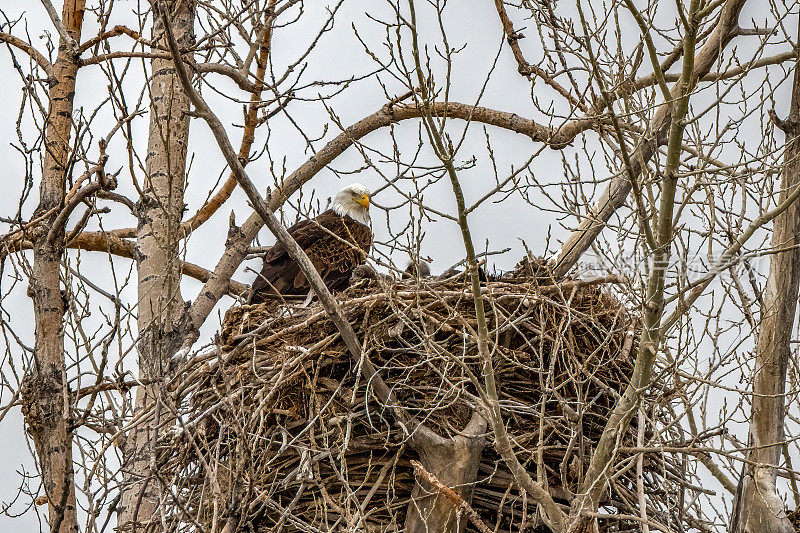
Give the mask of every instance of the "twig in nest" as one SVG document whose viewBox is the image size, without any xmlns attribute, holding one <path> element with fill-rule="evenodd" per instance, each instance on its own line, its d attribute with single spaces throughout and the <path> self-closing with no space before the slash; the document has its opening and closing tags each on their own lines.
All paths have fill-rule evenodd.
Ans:
<svg viewBox="0 0 800 533">
<path fill-rule="evenodd" d="M 442 483 L 432 474 L 426 471 L 422 464 L 415 460 L 411 460 L 410 462 L 414 468 L 416 475 L 420 477 L 435 488 L 438 492 L 446 497 L 456 504 L 461 512 L 463 512 L 481 533 L 494 533 L 482 520 L 474 509 L 454 491 Z"/>
</svg>

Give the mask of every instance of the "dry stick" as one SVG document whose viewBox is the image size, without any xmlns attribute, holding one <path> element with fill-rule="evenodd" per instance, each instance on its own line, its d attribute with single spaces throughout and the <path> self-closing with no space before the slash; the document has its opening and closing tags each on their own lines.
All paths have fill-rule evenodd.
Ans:
<svg viewBox="0 0 800 533">
<path fill-rule="evenodd" d="M 643 325 L 634 369 L 629 383 L 610 415 L 598 442 L 585 475 L 581 482 L 580 493 L 571 506 L 571 518 L 570 531 L 581 531 L 590 524 L 608 484 L 608 471 L 612 467 L 618 443 L 625 431 L 644 390 L 650 383 L 653 365 L 661 340 L 661 324 L 664 307 L 664 287 L 666 271 L 663 266 L 668 262 L 674 226 L 673 214 L 676 194 L 682 141 L 692 88 L 691 83 L 678 83 L 675 103 L 670 103 L 668 153 L 662 182 L 657 229 L 655 236 L 658 247 L 651 250 L 655 267 L 651 271 L 647 281 L 645 300 L 642 307 Z M 695 40 L 699 23 L 695 19 L 700 0 L 692 0 L 689 10 L 694 24 L 686 31 L 681 79 L 694 80 L 695 58 Z M 583 13 L 578 3 L 578 10 L 585 28 Z"/>
<path fill-rule="evenodd" d="M 436 478 L 436 476 L 426 471 L 422 464 L 415 460 L 409 461 L 414 468 L 416 475 L 432 486 L 441 494 L 449 499 L 462 511 L 481 533 L 493 533 L 491 529 L 486 525 L 475 510 L 462 498 L 452 489 L 444 484 Z"/>
<path fill-rule="evenodd" d="M 640 509 L 640 517 L 642 521 L 642 533 L 649 533 L 649 528 L 647 524 L 647 502 L 644 490 L 644 469 L 643 465 L 644 459 L 644 454 L 638 454 L 636 464 L 636 484 L 637 488 L 638 502 Z M 641 405 L 638 410 L 637 447 L 644 447 L 645 418 Z"/>
<path fill-rule="evenodd" d="M 261 95 L 264 85 L 264 78 L 271 47 L 272 25 L 274 18 L 274 7 L 276 0 L 270 0 L 268 7 L 269 16 L 267 17 L 266 28 L 259 46 L 259 54 L 256 61 L 257 66 L 254 87 L 244 120 L 244 129 L 239 151 L 239 160 L 246 164 L 249 160 L 250 150 L 254 141 L 255 129 L 258 123 L 258 105 L 261 101 Z M 189 234 L 200 226 L 206 221 L 228 200 L 235 188 L 237 181 L 233 171 L 218 192 L 208 201 L 187 221 L 182 224 L 183 231 Z"/>
<path fill-rule="evenodd" d="M 196 109 L 196 115 L 205 120 L 216 140 L 228 164 L 234 173 L 239 184 L 247 195 L 255 210 L 276 238 L 286 248 L 291 258 L 297 262 L 322 305 L 339 331 L 355 363 L 360 363 L 365 378 L 373 383 L 374 390 L 383 403 L 391 410 L 396 420 L 409 435 L 419 430 L 425 432 L 430 431 L 407 414 L 392 391 L 379 375 L 371 362 L 361 350 L 361 344 L 339 305 L 328 290 L 319 274 L 304 251 L 281 224 L 259 193 L 234 152 L 223 126 L 219 119 L 191 84 L 188 73 L 179 53 L 167 14 L 169 10 L 163 9 L 164 0 L 160 0 L 162 15 L 170 48 L 182 86 Z"/>
<path fill-rule="evenodd" d="M 76 191 L 67 197 L 66 204 L 59 213 L 50 227 L 47 236 L 47 240 L 52 243 L 61 234 L 63 239 L 63 231 L 71 213 L 77 206 L 94 194 L 102 189 L 113 190 L 117 184 L 115 179 L 108 179 L 104 174 L 104 166 L 108 158 L 107 154 L 103 154 L 100 159 L 97 165 L 91 168 L 87 173 L 90 176 L 94 174 L 98 174 L 98 180 L 90 183 Z"/>
<path fill-rule="evenodd" d="M 616 210 L 623 206 L 632 185 L 624 174 L 614 178 L 586 217 L 563 245 L 554 260 L 554 273 L 561 276 L 571 269 L 600 233 L 607 222 Z M 718 21 L 708 40 L 696 56 L 694 70 L 688 80 L 682 75 L 673 87 L 671 93 L 673 99 L 678 97 L 686 85 L 688 93 L 696 86 L 697 82 L 709 72 L 730 40 L 737 35 L 738 17 L 746 0 L 726 0 Z M 656 145 L 663 137 L 671 121 L 671 99 L 660 106 L 649 126 L 649 133 L 642 141 L 633 158 L 638 173 L 642 172 L 644 166 L 654 154 Z"/>
<path fill-rule="evenodd" d="M 127 35 L 137 42 L 141 42 L 149 46 L 155 46 L 152 42 L 142 38 L 139 33 L 123 25 L 116 25 L 110 30 L 108 30 L 81 44 L 77 49 L 77 53 L 82 53 L 90 48 L 103 41 L 123 34 Z"/>
<path fill-rule="evenodd" d="M 41 0 L 42 4 L 49 16 L 63 42 L 73 54 L 77 54 L 77 44 L 74 38 L 70 34 L 57 12 L 50 0 Z"/>
<path fill-rule="evenodd" d="M 215 73 L 223 75 L 231 79 L 241 89 L 247 92 L 252 93 L 255 89 L 255 84 L 237 69 L 230 66 L 219 63 L 196 63 L 187 57 L 186 61 L 193 70 L 200 74 L 205 73 Z M 81 67 L 98 64 L 114 59 L 129 58 L 168 59 L 172 57 L 169 52 L 113 52 L 107 54 L 95 55 L 89 58 L 78 60 Z"/>
<path fill-rule="evenodd" d="M 0 42 L 4 42 L 21 50 L 30 56 L 45 72 L 49 78 L 52 78 L 53 72 L 53 65 L 34 47 L 28 43 L 12 35 L 0 31 Z"/>
<path fill-rule="evenodd" d="M 467 219 L 466 207 L 463 192 L 453 162 L 453 155 L 431 113 L 431 102 L 421 64 L 416 24 L 416 16 L 413 0 L 408 0 L 410 10 L 412 45 L 412 53 L 420 92 L 423 123 L 434 151 L 448 172 L 458 211 L 458 224 L 460 228 L 466 252 L 467 266 L 471 282 L 473 299 L 477 320 L 477 342 L 479 353 L 483 362 L 486 401 L 485 406 L 495 437 L 495 448 L 513 474 L 516 482 L 522 489 L 530 493 L 543 510 L 546 524 L 558 533 L 565 531 L 565 516 L 556 504 L 551 495 L 541 484 L 534 481 L 514 453 L 501 412 L 489 342 L 488 324 L 481 290 L 477 259 Z"/>
<path fill-rule="evenodd" d="M 531 64 L 525 59 L 518 42 L 523 36 L 514 30 L 513 25 L 508 16 L 504 4 L 504 0 L 495 0 L 495 6 L 508 42 L 518 66 L 518 72 L 523 75 L 529 77 L 536 75 L 560 94 L 573 106 L 579 108 L 588 114 L 589 110 L 586 105 L 571 95 L 569 91 L 563 87 L 551 77 L 548 73 L 536 66 Z"/>
<path fill-rule="evenodd" d="M 109 233 L 95 232 L 82 232 L 66 243 L 66 248 L 97 252 L 102 252 L 129 259 L 136 259 L 136 254 L 135 244 L 128 240 L 117 237 Z M 214 273 L 200 266 L 190 262 L 182 261 L 180 267 L 182 274 L 205 283 L 211 279 Z M 0 258 L 7 254 L 33 248 L 33 244 L 30 240 L 18 239 L 0 248 Z M 228 280 L 221 293 L 233 296 L 240 296 L 246 294 L 249 289 L 248 285 L 232 280 Z"/>
<path fill-rule="evenodd" d="M 735 495 L 736 491 L 736 484 L 728 478 L 728 477 L 713 460 L 709 454 L 698 454 L 697 458 L 731 495 Z M 685 407 L 686 416 L 690 431 L 696 438 L 698 431 L 695 419 L 692 405 L 684 392 L 681 396 Z M 668 364 L 672 365 L 674 361 L 668 352 L 664 351 Z M 676 387 L 681 388 L 682 378 L 679 374 L 676 378 Z M 734 276 L 734 281 L 738 284 Z"/>
</svg>

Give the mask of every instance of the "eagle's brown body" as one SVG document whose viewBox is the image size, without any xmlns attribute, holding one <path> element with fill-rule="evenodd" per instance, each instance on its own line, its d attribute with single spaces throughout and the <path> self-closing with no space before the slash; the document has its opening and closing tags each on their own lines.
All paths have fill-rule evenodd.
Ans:
<svg viewBox="0 0 800 533">
<path fill-rule="evenodd" d="M 368 226 L 347 216 L 343 216 L 330 209 L 312 219 L 300 221 L 288 229 L 289 233 L 306 253 L 329 289 L 334 290 L 346 287 L 354 268 L 364 262 L 372 244 L 372 233 Z M 266 295 L 300 295 L 308 294 L 310 286 L 299 266 L 290 256 L 282 244 L 276 243 L 263 257 L 264 265 L 261 272 L 254 282 L 247 303 L 258 303 L 265 300 Z"/>
</svg>

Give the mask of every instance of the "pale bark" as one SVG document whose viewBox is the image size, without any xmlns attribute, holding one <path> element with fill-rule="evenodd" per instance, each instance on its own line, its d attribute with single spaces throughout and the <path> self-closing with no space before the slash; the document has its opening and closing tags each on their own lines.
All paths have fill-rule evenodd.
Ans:
<svg viewBox="0 0 800 533">
<path fill-rule="evenodd" d="M 51 532 L 78 532 L 72 453 L 72 422 L 64 355 L 64 333 L 63 322 L 66 309 L 65 295 L 60 288 L 60 268 L 65 248 L 65 234 L 63 225 L 51 235 L 50 230 L 64 207 L 66 191 L 66 178 L 70 162 L 70 141 L 76 77 L 79 64 L 70 43 L 80 38 L 84 7 L 83 0 L 65 0 L 60 23 L 69 35 L 69 40 L 61 39 L 57 58 L 52 70 L 52 86 L 49 93 L 50 106 L 45 127 L 45 152 L 40 191 L 40 201 L 35 214 L 44 218 L 33 230 L 33 264 L 29 291 L 33 298 L 35 322 L 34 364 L 26 376 L 23 407 L 27 425 L 35 446 L 48 503 L 48 514 Z"/>
<path fill-rule="evenodd" d="M 185 308 L 180 289 L 181 263 L 179 253 L 189 127 L 189 101 L 181 85 L 171 59 L 152 59 L 150 123 L 145 181 L 138 206 L 137 253 L 138 285 L 139 379 L 152 384 L 136 388 L 135 413 L 149 408 L 158 400 L 161 380 L 166 374 L 170 358 L 179 348 L 184 335 Z M 154 446 L 159 420 L 155 419 L 149 424 L 140 425 L 128 435 L 126 443 L 126 481 L 121 502 L 120 529 L 127 530 L 135 523 L 138 528 L 158 520 L 160 489 L 158 481 L 150 477 L 154 461 Z M 177 1 L 168 3 L 176 39 L 182 49 L 192 48 L 194 41 L 194 2 Z M 166 47 L 166 37 L 158 3 L 154 1 L 153 41 Z"/>
<path fill-rule="evenodd" d="M 734 533 L 790 533 L 795 530 L 787 518 L 783 503 L 776 490 L 776 468 L 780 463 L 784 435 L 785 391 L 788 362 L 791 354 L 791 335 L 794 325 L 800 279 L 800 205 L 796 202 L 774 220 L 771 246 L 785 250 L 770 256 L 770 266 L 756 348 L 750 428 L 750 448 L 737 491 L 730 529 Z M 800 184 L 800 96 L 800 58 L 795 67 L 793 91 L 789 116 L 785 122 L 774 120 L 786 134 L 787 144 L 781 184 L 780 201 L 784 201 Z"/>
<path fill-rule="evenodd" d="M 476 412 L 462 434 L 449 438 L 433 436 L 429 433 L 420 436 L 413 440 L 414 449 L 418 452 L 421 464 L 443 484 L 454 490 L 463 501 L 470 503 L 472 494 L 472 487 L 476 481 L 479 464 L 486 441 L 484 434 L 487 426 L 486 421 Z M 405 533 L 463 533 L 468 521 L 467 516 L 461 513 L 458 505 L 444 494 L 422 486 L 418 479 L 412 491 L 412 499 L 408 506 L 405 524 Z"/>
<path fill-rule="evenodd" d="M 476 315 L 477 327 L 474 336 L 482 363 L 484 388 L 478 391 L 484 407 L 482 416 L 487 418 L 494 434 L 494 446 L 512 473 L 519 488 L 529 493 L 541 507 L 545 523 L 558 533 L 563 530 L 563 514 L 545 488 L 530 477 L 515 455 L 501 414 L 498 390 L 494 372 L 493 352 L 489 348 L 489 336 L 488 321 L 481 289 L 478 263 L 470 228 L 464 195 L 453 160 L 452 144 L 443 132 L 443 126 L 434 120 L 434 105 L 422 66 L 418 41 L 414 0 L 409 0 L 411 38 L 419 96 L 418 105 L 430 145 L 447 173 L 456 203 L 458 215 L 457 220 L 464 245 L 466 263 Z"/>
</svg>

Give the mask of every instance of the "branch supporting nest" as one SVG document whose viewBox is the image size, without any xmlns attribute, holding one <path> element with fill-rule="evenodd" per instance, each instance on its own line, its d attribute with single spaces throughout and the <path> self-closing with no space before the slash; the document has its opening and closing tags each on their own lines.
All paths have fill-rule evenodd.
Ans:
<svg viewBox="0 0 800 533">
<path fill-rule="evenodd" d="M 184 429 L 170 433 L 160 444 L 159 469 L 179 486 L 183 505 L 202 521 L 213 515 L 213 481 L 220 484 L 219 494 L 228 495 L 242 445 L 249 462 L 241 481 L 252 499 L 243 498 L 237 511 L 243 519 L 268 530 L 280 523 L 287 532 L 324 530 L 336 521 L 373 530 L 402 526 L 417 506 L 453 516 L 460 503 L 431 496 L 424 479 L 414 475 L 413 459 L 446 486 L 470 488 L 471 498 L 461 496 L 489 527 L 515 532 L 537 507 L 530 495 L 520 497 L 513 475 L 491 445 L 492 435 L 469 429 L 477 417 L 484 424 L 480 394 L 481 364 L 472 332 L 476 324 L 472 293 L 462 274 L 446 280 L 367 280 L 337 295 L 337 302 L 376 369 L 410 415 L 423 422 L 437 437 L 426 444 L 468 442 L 470 434 L 482 440 L 472 475 L 452 480 L 445 460 L 434 460 L 394 422 L 371 381 L 361 374 L 339 332 L 321 306 L 295 307 L 275 302 L 233 308 L 227 313 L 216 350 L 190 359 L 170 385 Z M 572 503 L 591 451 L 631 371 L 637 320 L 599 280 L 553 280 L 542 263 L 525 261 L 514 272 L 482 282 L 481 291 L 489 317 L 489 338 L 500 395 L 500 412 L 520 463 L 539 465 L 537 475 L 559 506 Z M 620 437 L 621 446 L 604 505 L 628 516 L 639 515 L 640 485 L 648 507 L 647 516 L 679 520 L 677 503 L 679 491 L 694 491 L 677 458 L 669 454 L 643 454 L 641 469 L 626 466 L 637 460 L 638 422 Z M 658 433 L 653 421 L 669 416 L 657 409 L 644 417 L 643 442 L 648 443 Z M 668 400 L 668 386 L 653 392 L 653 404 Z M 661 439 L 680 439 L 668 429 Z M 638 524 L 623 520 L 612 524 L 634 527 Z M 610 520 L 599 531 L 615 531 Z M 229 508 L 231 502 L 219 502 L 218 508 Z"/>
<path fill-rule="evenodd" d="M 492 529 L 486 525 L 475 510 L 462 498 L 452 489 L 443 484 L 432 474 L 426 471 L 426 470 L 419 461 L 411 460 L 410 462 L 414 469 L 416 475 L 421 478 L 438 492 L 447 498 L 460 509 L 481 533 L 493 533 Z"/>
</svg>

